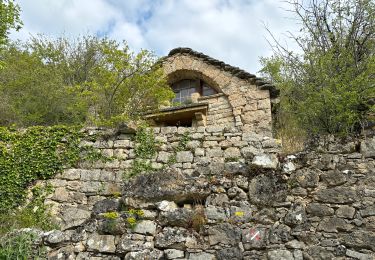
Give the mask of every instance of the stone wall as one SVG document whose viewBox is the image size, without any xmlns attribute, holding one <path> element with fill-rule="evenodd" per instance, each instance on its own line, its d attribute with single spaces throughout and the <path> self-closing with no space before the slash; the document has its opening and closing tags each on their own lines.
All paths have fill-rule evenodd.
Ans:
<svg viewBox="0 0 375 260">
<path fill-rule="evenodd" d="M 193 54 L 194 52 L 189 53 L 175 53 L 165 58 L 163 62 L 163 67 L 167 76 L 171 84 L 182 79 L 199 78 L 203 80 L 213 87 L 219 92 L 224 94 L 224 97 L 219 97 L 218 100 L 223 108 L 223 110 L 219 109 L 214 110 L 216 105 L 210 102 L 207 123 L 207 125 L 223 125 L 237 127 L 242 126 L 243 131 L 258 133 L 264 135 L 271 136 L 272 129 L 271 102 L 270 91 L 267 89 L 261 89 L 256 85 L 255 76 L 252 78 L 241 78 L 224 68 L 232 66 L 227 65 L 222 68 L 208 62 L 203 58 Z"/>
<path fill-rule="evenodd" d="M 49 182 L 57 188 L 46 203 L 54 205 L 55 213 L 63 229 L 47 232 L 38 232 L 42 243 L 48 246 L 49 259 L 272 259 L 375 259 L 375 138 L 366 140 L 341 143 L 333 140 L 310 151 L 294 155 L 286 156 L 278 154 L 278 145 L 275 140 L 254 134 L 240 132 L 235 129 L 212 127 L 193 129 L 168 127 L 153 129 L 159 142 L 159 152 L 152 161 L 156 172 L 137 176 L 129 180 L 122 181 L 122 172 L 128 168 L 134 158 L 134 143 L 128 133 L 86 143 L 96 147 L 106 154 L 120 156 L 117 160 L 105 163 L 84 164 L 78 169 L 68 169 Z M 176 151 L 181 139 L 185 140 L 189 136 L 185 149 Z M 168 158 L 175 155 L 176 159 L 173 164 L 168 163 Z M 131 226 L 132 218 L 136 219 L 136 226 Z"/>
</svg>

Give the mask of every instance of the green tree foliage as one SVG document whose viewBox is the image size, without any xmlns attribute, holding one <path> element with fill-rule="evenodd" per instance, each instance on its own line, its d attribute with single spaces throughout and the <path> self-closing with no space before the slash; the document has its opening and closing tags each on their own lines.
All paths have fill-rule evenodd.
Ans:
<svg viewBox="0 0 375 260">
<path fill-rule="evenodd" d="M 0 47 L 5 44 L 8 38 L 9 31 L 10 29 L 14 29 L 19 30 L 21 27 L 22 23 L 19 17 L 20 11 L 20 9 L 18 5 L 13 2 L 15 1 L 9 0 L 0 0 Z"/>
<path fill-rule="evenodd" d="M 313 0 L 306 1 L 292 0 L 290 4 L 293 12 L 302 26 L 298 35 L 289 35 L 300 49 L 296 51 L 291 51 L 275 40 L 274 51 L 274 57 L 261 59 L 263 67 L 261 71 L 263 75 L 274 82 L 281 90 L 281 98 L 278 122 L 281 129 L 287 124 L 296 124 L 310 133 L 347 134 L 358 132 L 366 123 L 366 115 L 374 108 L 375 84 L 375 3 L 370 0 L 325 0 L 321 1 Z"/>
<path fill-rule="evenodd" d="M 92 122 L 102 124 L 112 124 L 136 118 L 146 110 L 157 108 L 161 103 L 172 98 L 173 94 L 166 82 L 162 69 L 155 64 L 157 59 L 151 52 L 144 51 L 134 54 L 125 43 L 121 44 L 112 40 L 87 36 L 72 40 L 64 38 L 52 40 L 39 36 L 33 38 L 27 43 L 9 43 L 3 54 L 2 59 L 6 65 L 0 73 L 0 106 L 0 124 L 5 125 L 15 124 L 19 126 L 64 124 L 78 124 Z"/>
</svg>

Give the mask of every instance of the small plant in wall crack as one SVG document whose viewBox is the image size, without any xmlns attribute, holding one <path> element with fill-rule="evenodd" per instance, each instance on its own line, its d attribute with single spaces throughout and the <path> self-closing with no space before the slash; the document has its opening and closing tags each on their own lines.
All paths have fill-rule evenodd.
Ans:
<svg viewBox="0 0 375 260">
<path fill-rule="evenodd" d="M 152 166 L 150 160 L 156 155 L 157 151 L 157 143 L 154 134 L 152 130 L 144 126 L 139 129 L 135 136 L 135 150 L 134 150 L 136 157 L 132 163 L 131 169 L 124 173 L 124 177 L 125 179 L 134 177 L 141 173 L 147 173 L 152 171 Z"/>
<path fill-rule="evenodd" d="M 141 210 L 133 209 L 129 209 L 129 210 L 124 212 L 127 217 L 126 216 L 126 221 L 130 228 L 134 229 L 140 219 L 144 216 L 144 212 Z"/>
</svg>

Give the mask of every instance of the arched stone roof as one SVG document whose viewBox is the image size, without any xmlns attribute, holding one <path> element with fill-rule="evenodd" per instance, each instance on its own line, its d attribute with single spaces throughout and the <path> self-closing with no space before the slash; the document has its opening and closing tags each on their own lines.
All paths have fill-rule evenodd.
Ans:
<svg viewBox="0 0 375 260">
<path fill-rule="evenodd" d="M 270 98 L 276 98 L 279 94 L 279 90 L 272 84 L 266 81 L 262 78 L 257 77 L 253 74 L 247 72 L 237 67 L 232 66 L 202 53 L 194 51 L 191 48 L 180 47 L 172 49 L 169 53 L 164 59 L 166 59 L 175 55 L 181 54 L 185 54 L 193 56 L 200 59 L 204 62 L 213 66 L 221 70 L 229 73 L 233 76 L 246 81 L 257 86 L 260 90 L 270 90 Z M 216 88 L 217 88 L 218 84 L 208 77 L 208 80 L 206 75 L 206 79 L 202 78 L 204 80 L 209 84 Z M 187 67 L 192 67 L 190 66 L 185 66 L 185 72 Z M 196 73 L 201 73 L 203 72 L 196 71 Z"/>
</svg>

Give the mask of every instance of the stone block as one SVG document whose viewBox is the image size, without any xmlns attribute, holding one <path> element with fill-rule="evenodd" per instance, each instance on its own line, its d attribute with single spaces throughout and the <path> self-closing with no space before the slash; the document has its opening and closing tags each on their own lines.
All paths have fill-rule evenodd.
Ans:
<svg viewBox="0 0 375 260">
<path fill-rule="evenodd" d="M 134 229 L 132 230 L 136 233 L 147 235 L 155 235 L 156 231 L 157 225 L 154 221 L 148 220 L 142 220 L 138 222 L 137 223 Z"/>
<path fill-rule="evenodd" d="M 227 148 L 224 152 L 224 157 L 227 158 L 237 158 L 241 157 L 241 153 L 239 149 L 239 148 L 234 147 L 231 147 Z"/>
<path fill-rule="evenodd" d="M 81 225 L 90 218 L 92 212 L 74 207 L 69 206 L 65 206 L 60 209 L 61 214 L 60 215 L 61 223 L 59 223 L 62 231 L 63 230 L 64 230 Z"/>
<path fill-rule="evenodd" d="M 126 254 L 124 260 L 136 260 L 153 259 L 157 260 L 160 259 L 164 259 L 163 256 L 163 251 L 156 249 L 152 248 L 154 249 L 147 249 L 139 251 L 134 252 L 130 252 Z"/>
<path fill-rule="evenodd" d="M 176 203 L 172 201 L 168 201 L 164 200 L 159 203 L 158 204 L 157 206 L 159 210 L 167 212 L 173 211 L 177 209 L 178 207 Z"/>
<path fill-rule="evenodd" d="M 266 169 L 276 169 L 278 165 L 278 160 L 276 156 L 277 155 L 271 154 L 257 154 L 259 155 L 255 155 L 251 163 L 253 166 Z"/>
<path fill-rule="evenodd" d="M 235 245 L 240 241 L 241 237 L 241 231 L 238 227 L 231 225 L 228 223 L 223 223 L 214 226 L 210 226 L 207 231 L 209 244 L 212 246 L 218 244 Z"/>
<path fill-rule="evenodd" d="M 286 250 L 281 249 L 277 250 L 273 250 L 268 252 L 267 255 L 268 259 L 271 260 L 294 260 L 293 254 L 290 251 Z"/>
<path fill-rule="evenodd" d="M 91 170 L 81 169 L 81 175 L 80 180 L 85 181 L 95 181 L 99 180 L 100 176 L 100 169 L 93 169 Z"/>
<path fill-rule="evenodd" d="M 182 258 L 184 257 L 184 251 L 173 249 L 166 249 L 168 250 L 164 250 L 164 253 L 167 259 L 171 259 Z"/>
<path fill-rule="evenodd" d="M 326 216 L 330 216 L 334 214 L 334 210 L 331 208 L 323 204 L 315 203 L 311 203 L 306 206 L 306 210 L 309 215 L 314 216 L 320 216 L 318 217 Z"/>
<path fill-rule="evenodd" d="M 115 148 L 132 148 L 133 146 L 132 142 L 129 140 L 115 140 L 113 146 Z"/>
<path fill-rule="evenodd" d="M 270 109 L 271 107 L 270 99 L 260 99 L 262 100 L 258 100 L 257 103 L 257 109 Z"/>
<path fill-rule="evenodd" d="M 71 180 L 79 180 L 81 176 L 80 177 L 81 170 L 79 169 L 67 169 L 63 171 L 60 178 L 62 179 Z"/>
<path fill-rule="evenodd" d="M 176 157 L 176 161 L 179 163 L 189 162 L 193 162 L 194 157 L 193 156 L 192 152 L 190 151 L 180 151 L 182 152 L 177 152 Z"/>
<path fill-rule="evenodd" d="M 194 154 L 196 156 L 205 156 L 205 150 L 202 148 L 196 148 Z"/>
<path fill-rule="evenodd" d="M 158 155 L 157 160 L 159 162 L 167 163 L 168 162 L 171 155 L 172 154 L 167 152 L 161 151 L 160 151 Z"/>
<path fill-rule="evenodd" d="M 375 158 L 375 137 L 371 138 L 373 139 L 368 138 L 368 139 L 362 141 L 360 145 L 360 151 L 362 155 L 366 158 Z"/>
<path fill-rule="evenodd" d="M 115 237 L 110 235 L 104 235 L 92 234 L 88 239 L 86 244 L 87 246 L 87 250 L 90 251 L 97 251 L 105 253 L 114 253 L 116 250 L 115 241 Z"/>
<path fill-rule="evenodd" d="M 318 201 L 326 203 L 330 203 L 345 204 L 354 202 L 357 198 L 357 196 L 356 192 L 353 188 L 349 187 L 344 187 L 340 186 L 340 187 L 329 188 L 325 189 L 324 188 L 319 190 L 315 193 L 315 199 Z"/>
<path fill-rule="evenodd" d="M 124 253 L 132 251 L 140 251 L 148 249 L 153 249 L 154 247 L 154 242 L 150 241 L 147 241 L 146 236 L 138 235 L 125 234 L 125 235 L 121 237 L 119 242 L 117 246 L 117 252 L 120 253 Z"/>
<path fill-rule="evenodd" d="M 217 157 L 222 157 L 223 155 L 223 150 L 220 148 L 212 148 L 210 149 L 206 149 L 206 155 L 208 158 Z"/>
<path fill-rule="evenodd" d="M 345 205 L 341 206 L 336 210 L 336 215 L 339 217 L 344 218 L 353 219 L 355 212 L 355 208 Z"/>
<path fill-rule="evenodd" d="M 215 255 L 204 252 L 201 252 L 197 253 L 190 253 L 188 259 L 191 260 L 216 260 L 216 259 Z"/>
</svg>

